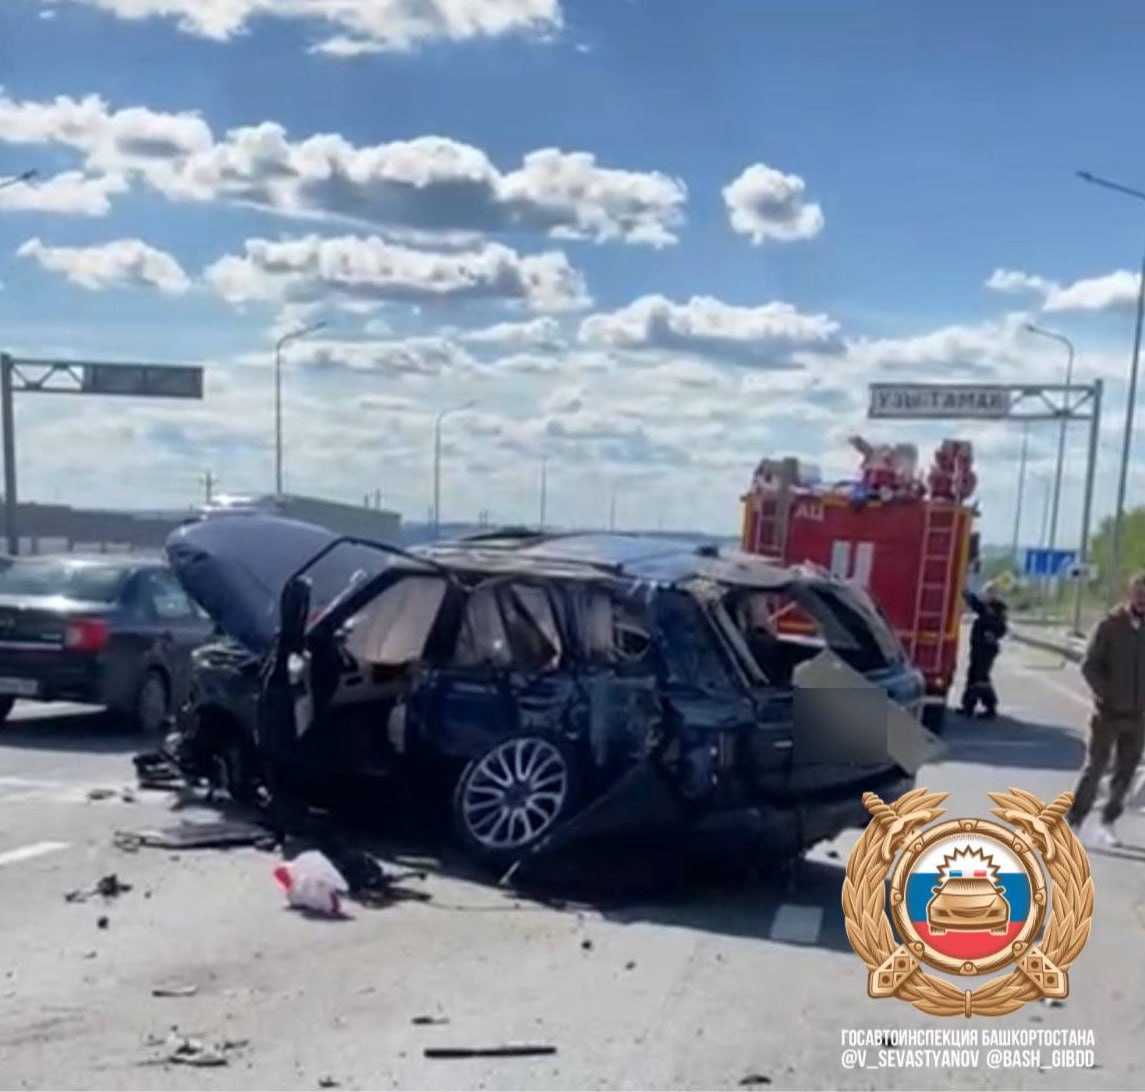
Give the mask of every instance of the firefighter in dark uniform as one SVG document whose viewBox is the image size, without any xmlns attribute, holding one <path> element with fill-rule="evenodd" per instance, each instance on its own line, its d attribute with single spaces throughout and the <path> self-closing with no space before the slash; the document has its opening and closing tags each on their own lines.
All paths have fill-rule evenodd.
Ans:
<svg viewBox="0 0 1145 1092">
<path fill-rule="evenodd" d="M 973 716 L 980 701 L 984 709 L 984 718 L 996 717 L 998 700 L 991 679 L 991 671 L 1007 629 L 1007 609 L 996 586 L 988 583 L 982 598 L 968 591 L 964 592 L 966 603 L 975 614 L 970 639 L 970 660 L 965 688 L 961 704 L 961 712 L 966 716 Z"/>
</svg>

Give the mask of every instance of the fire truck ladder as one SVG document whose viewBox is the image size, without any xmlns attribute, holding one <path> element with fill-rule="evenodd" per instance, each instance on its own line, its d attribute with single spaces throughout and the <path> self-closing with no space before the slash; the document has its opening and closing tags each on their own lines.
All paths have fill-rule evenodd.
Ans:
<svg viewBox="0 0 1145 1092">
<path fill-rule="evenodd" d="M 784 559 L 787 529 L 791 505 L 791 492 L 797 473 L 797 459 L 785 458 L 778 474 L 778 487 L 758 494 L 754 529 L 755 549 L 759 554 Z"/>
<path fill-rule="evenodd" d="M 913 662 L 925 672 L 938 670 L 942 663 L 942 653 L 955 559 L 956 532 L 959 504 L 958 498 L 940 508 L 932 502 L 928 503 L 924 524 L 921 562 L 911 638 L 910 655 Z M 934 593 L 940 593 L 941 610 L 933 610 Z M 934 569 L 940 565 L 942 573 L 941 583 L 934 578 Z M 933 637 L 933 641 L 923 641 L 924 634 Z"/>
</svg>

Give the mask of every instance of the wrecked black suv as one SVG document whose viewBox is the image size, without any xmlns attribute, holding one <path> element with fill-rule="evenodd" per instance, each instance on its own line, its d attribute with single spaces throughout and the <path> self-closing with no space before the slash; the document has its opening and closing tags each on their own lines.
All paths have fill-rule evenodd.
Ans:
<svg viewBox="0 0 1145 1092">
<path fill-rule="evenodd" d="M 738 826 L 775 854 L 793 854 L 866 819 L 859 797 L 869 789 L 891 798 L 910 787 L 931 739 L 915 720 L 923 684 L 866 594 L 816 570 L 778 568 L 756 558 L 660 539 L 615 535 L 493 534 L 411 552 L 334 536 L 292 521 L 257 516 L 189 524 L 173 534 L 167 553 L 189 592 L 215 617 L 230 641 L 199 650 L 191 703 L 181 721 L 177 751 L 189 773 L 202 777 L 220 769 L 244 791 L 257 779 L 300 791 L 356 777 L 445 775 L 457 835 L 469 851 L 501 865 L 579 836 L 666 829 L 715 834 Z"/>
</svg>

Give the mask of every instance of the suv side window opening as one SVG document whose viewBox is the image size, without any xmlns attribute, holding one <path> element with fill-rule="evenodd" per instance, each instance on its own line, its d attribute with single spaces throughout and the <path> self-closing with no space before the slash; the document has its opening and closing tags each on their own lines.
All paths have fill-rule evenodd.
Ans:
<svg viewBox="0 0 1145 1092">
<path fill-rule="evenodd" d="M 501 587 L 499 597 L 516 666 L 529 673 L 551 669 L 559 663 L 562 653 L 562 645 L 552 602 L 547 591 L 538 585 L 513 583 Z"/>
<path fill-rule="evenodd" d="M 471 591 L 464 613 L 453 658 L 454 665 L 461 667 L 488 666 L 498 668 L 515 668 L 529 675 L 551 669 L 561 662 L 564 649 L 555 605 L 548 590 L 539 584 L 498 578 L 479 585 Z"/>
<path fill-rule="evenodd" d="M 347 624 L 348 633 L 343 648 L 360 665 L 399 667 L 421 659 L 446 593 L 446 581 L 440 577 L 413 575 L 401 578 L 353 615 Z"/>
<path fill-rule="evenodd" d="M 496 586 L 486 583 L 475 588 L 469 594 L 462 618 L 460 630 L 452 661 L 456 667 L 509 667 L 512 659 L 508 637 L 496 596 Z"/>
<path fill-rule="evenodd" d="M 589 659 L 593 662 L 617 667 L 647 665 L 653 646 L 649 625 L 644 613 L 637 605 L 603 589 L 593 588 L 585 591 L 581 599 L 582 633 Z"/>
<path fill-rule="evenodd" d="M 827 647 L 855 670 L 867 671 L 885 667 L 890 660 L 874 633 L 874 619 L 865 618 L 860 610 L 847 604 L 830 589 L 795 585 L 778 591 L 739 593 L 726 597 L 730 611 L 752 657 L 767 678 L 778 686 L 792 686 L 795 668 Z"/>
<path fill-rule="evenodd" d="M 662 643 L 669 679 L 676 683 L 704 689 L 724 689 L 735 685 L 732 668 L 725 660 L 717 634 L 701 605 L 690 595 L 680 590 L 667 590 L 656 598 L 656 620 L 665 637 Z"/>
</svg>

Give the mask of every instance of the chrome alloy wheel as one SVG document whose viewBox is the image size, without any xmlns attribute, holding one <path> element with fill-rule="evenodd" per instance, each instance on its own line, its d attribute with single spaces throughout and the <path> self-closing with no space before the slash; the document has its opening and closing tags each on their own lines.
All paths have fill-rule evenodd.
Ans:
<svg viewBox="0 0 1145 1092">
<path fill-rule="evenodd" d="M 569 788 L 569 772 L 565 757 L 556 746 L 541 738 L 520 738 L 506 741 L 489 752 L 475 766 L 463 790 L 461 808 L 465 823 L 474 839 L 489 849 L 510 850 L 525 846 L 545 832 L 561 813 Z"/>
</svg>

